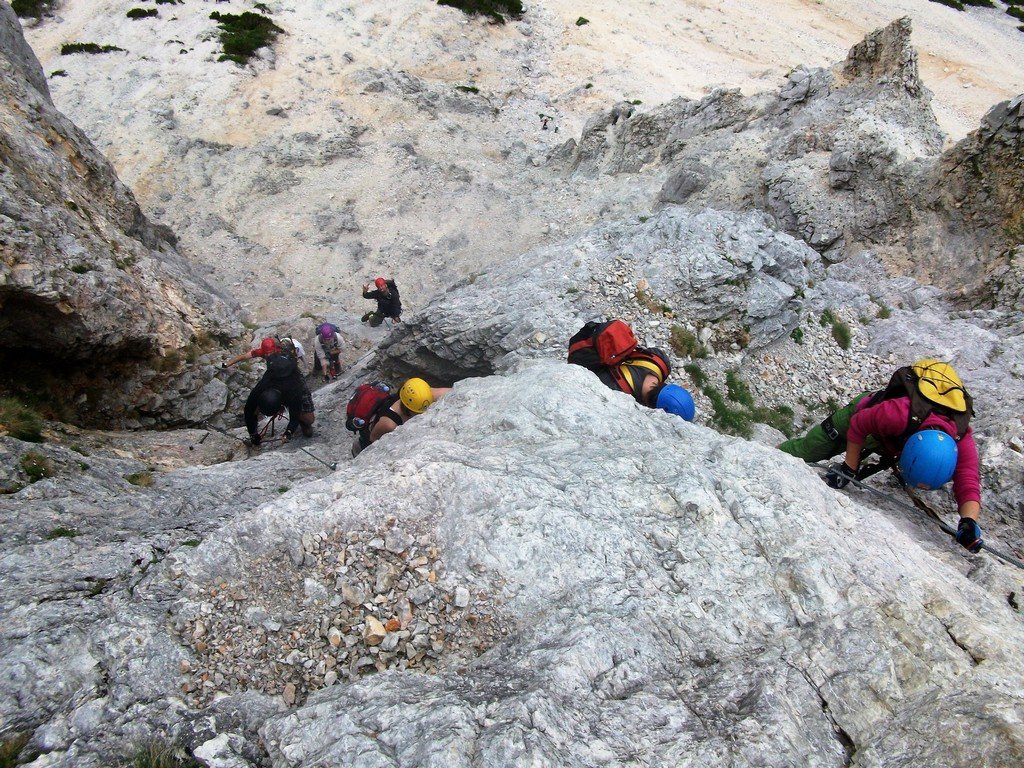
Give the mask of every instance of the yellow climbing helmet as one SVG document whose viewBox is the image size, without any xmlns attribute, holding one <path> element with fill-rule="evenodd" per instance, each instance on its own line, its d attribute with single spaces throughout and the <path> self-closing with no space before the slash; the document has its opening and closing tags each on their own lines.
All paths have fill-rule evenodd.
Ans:
<svg viewBox="0 0 1024 768">
<path fill-rule="evenodd" d="M 421 378 L 410 378 L 401 386 L 399 394 L 401 402 L 405 408 L 413 413 L 419 414 L 426 410 L 433 402 L 433 398 L 429 384 Z"/>
<path fill-rule="evenodd" d="M 950 364 L 932 359 L 921 359 L 912 366 L 913 371 L 918 377 L 918 388 L 920 392 L 927 400 L 946 407 L 955 412 L 962 413 L 968 410 L 964 386 L 961 379 Z"/>
</svg>

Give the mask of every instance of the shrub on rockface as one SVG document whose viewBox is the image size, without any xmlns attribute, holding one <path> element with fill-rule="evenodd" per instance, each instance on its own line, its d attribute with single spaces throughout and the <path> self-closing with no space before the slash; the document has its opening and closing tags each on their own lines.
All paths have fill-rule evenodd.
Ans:
<svg viewBox="0 0 1024 768">
<path fill-rule="evenodd" d="M 0 398 L 0 434 L 6 434 L 16 439 L 28 442 L 43 442 L 41 433 L 43 426 L 43 420 L 39 414 L 16 398 Z"/>
<path fill-rule="evenodd" d="M 53 477 L 55 473 L 55 468 L 52 461 L 44 455 L 33 451 L 28 451 L 22 456 L 19 462 L 22 469 L 28 478 L 30 483 L 34 483 L 46 478 Z"/>
<path fill-rule="evenodd" d="M 126 17 L 130 19 L 139 19 L 158 16 L 158 11 L 154 8 L 150 9 L 136 8 L 132 8 L 126 12 Z"/>
<path fill-rule="evenodd" d="M 270 45 L 283 30 L 268 17 L 261 14 L 246 11 L 240 14 L 223 14 L 216 12 L 210 13 L 210 18 L 218 23 L 220 30 L 219 37 L 224 51 L 217 61 L 232 61 L 239 64 L 245 64 L 248 60 L 259 48 Z"/>
<path fill-rule="evenodd" d="M 689 358 L 707 358 L 707 351 L 692 332 L 679 325 L 675 325 L 671 328 L 670 335 L 670 345 L 677 356 Z"/>
<path fill-rule="evenodd" d="M 525 11 L 521 0 L 438 0 L 438 4 L 455 8 L 462 10 L 465 14 L 487 16 L 493 23 L 506 23 L 507 17 L 516 19 L 521 18 Z"/>
<path fill-rule="evenodd" d="M 959 11 L 964 11 L 966 6 L 995 8 L 995 3 L 991 0 L 930 0 L 955 9 Z"/>
<path fill-rule="evenodd" d="M 77 42 L 63 44 L 60 51 L 61 55 L 69 55 L 78 53 L 97 54 L 120 51 L 125 51 L 121 48 L 113 45 L 101 45 L 90 42 L 87 43 Z"/>
<path fill-rule="evenodd" d="M 202 768 L 203 764 L 190 755 L 182 748 L 158 739 L 139 746 L 131 757 L 130 768 Z"/>
<path fill-rule="evenodd" d="M 19 18 L 40 18 L 53 9 L 56 0 L 11 0 L 11 7 Z"/>
</svg>

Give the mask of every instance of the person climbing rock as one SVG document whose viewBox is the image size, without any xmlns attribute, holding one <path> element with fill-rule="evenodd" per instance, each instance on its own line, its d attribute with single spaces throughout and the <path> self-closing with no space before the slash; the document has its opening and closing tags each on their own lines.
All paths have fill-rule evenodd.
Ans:
<svg viewBox="0 0 1024 768">
<path fill-rule="evenodd" d="M 298 366 L 300 373 L 304 376 L 311 372 L 303 345 L 298 340 L 293 337 L 281 337 L 278 341 L 281 351 L 295 360 Z"/>
<path fill-rule="evenodd" d="M 672 369 L 667 355 L 659 349 L 639 347 L 631 328 L 621 320 L 602 322 L 589 322 L 570 338 L 567 362 L 584 367 L 594 372 L 602 382 L 611 389 L 629 394 L 640 404 L 650 408 L 662 409 L 692 422 L 695 415 L 695 405 L 691 393 L 680 385 L 665 383 Z"/>
<path fill-rule="evenodd" d="M 272 354 L 283 353 L 289 356 L 297 362 L 300 373 L 304 375 L 307 371 L 306 357 L 303 345 L 297 340 L 291 337 L 276 338 L 268 337 L 262 340 L 260 346 L 222 362 L 221 368 L 228 368 L 244 360 L 255 358 L 266 358 Z"/>
<path fill-rule="evenodd" d="M 340 356 L 343 345 L 343 340 L 338 327 L 331 323 L 326 322 L 318 325 L 315 341 L 315 358 L 320 367 L 325 382 L 337 377 L 341 372 Z"/>
<path fill-rule="evenodd" d="M 221 368 L 227 368 L 247 359 L 256 358 L 266 358 L 270 355 L 280 353 L 281 349 L 280 345 L 276 339 L 271 337 L 267 337 L 262 340 L 260 346 L 248 351 L 235 356 L 221 363 Z"/>
<path fill-rule="evenodd" d="M 400 316 L 402 310 L 399 292 L 394 280 L 377 277 L 374 282 L 374 290 L 370 290 L 369 284 L 364 284 L 362 294 L 363 298 L 377 300 L 377 310 L 366 313 L 361 318 L 361 322 L 368 322 L 371 327 L 377 327 L 387 318 L 391 318 L 395 322 L 401 322 Z"/>
<path fill-rule="evenodd" d="M 434 388 L 421 378 L 410 378 L 402 385 L 397 394 L 392 394 L 382 400 L 372 416 L 360 430 L 352 446 L 352 455 L 356 456 L 363 450 L 386 434 L 393 431 L 413 417 L 423 412 L 431 405 L 449 392 L 451 388 Z"/>
<path fill-rule="evenodd" d="M 839 489 L 846 487 L 851 479 L 861 479 L 880 470 L 895 467 L 904 483 L 912 488 L 937 489 L 951 480 L 960 516 L 956 540 L 971 552 L 977 552 L 982 546 L 982 532 L 978 523 L 981 507 L 979 459 L 969 420 L 973 412 L 973 401 L 951 364 L 931 359 L 922 359 L 912 365 L 898 369 L 883 390 L 864 392 L 813 427 L 802 437 L 784 441 L 778 449 L 809 462 L 818 462 L 844 453 L 843 460 L 832 463 L 824 479 L 828 486 Z M 881 456 L 877 464 L 862 466 L 862 459 L 873 453 Z"/>
<path fill-rule="evenodd" d="M 267 371 L 251 391 L 244 406 L 244 420 L 252 445 L 259 445 L 262 439 L 258 431 L 258 412 L 269 418 L 275 418 L 283 408 L 287 410 L 289 420 L 282 437 L 283 442 L 290 440 L 299 428 L 306 437 L 312 436 L 315 417 L 312 396 L 299 370 L 297 361 L 287 353 L 279 351 L 266 355 Z"/>
</svg>

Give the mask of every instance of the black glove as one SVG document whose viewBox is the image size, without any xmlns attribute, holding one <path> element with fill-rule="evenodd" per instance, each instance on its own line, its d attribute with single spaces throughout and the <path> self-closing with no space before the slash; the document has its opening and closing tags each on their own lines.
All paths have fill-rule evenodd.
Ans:
<svg viewBox="0 0 1024 768">
<path fill-rule="evenodd" d="M 971 518 L 961 516 L 958 526 L 956 537 L 957 542 L 969 551 L 975 553 L 981 550 L 983 542 L 982 539 L 982 530 L 976 521 Z"/>
<path fill-rule="evenodd" d="M 257 433 L 250 433 L 249 438 L 251 446 L 258 446 L 262 441 L 262 436 Z"/>
<path fill-rule="evenodd" d="M 826 484 L 835 489 L 842 489 L 846 487 L 852 479 L 856 479 L 856 470 L 851 468 L 843 461 L 841 462 L 834 462 L 829 468 L 824 478 Z"/>
</svg>

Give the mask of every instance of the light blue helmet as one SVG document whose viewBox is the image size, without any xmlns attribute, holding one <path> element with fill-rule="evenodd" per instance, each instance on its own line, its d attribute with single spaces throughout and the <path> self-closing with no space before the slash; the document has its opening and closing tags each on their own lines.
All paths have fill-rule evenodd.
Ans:
<svg viewBox="0 0 1024 768">
<path fill-rule="evenodd" d="M 681 386 L 674 384 L 669 384 L 662 387 L 657 396 L 655 407 L 677 415 L 688 421 L 693 421 L 695 414 L 695 405 L 691 393 Z"/>
<path fill-rule="evenodd" d="M 907 441 L 902 451 L 899 461 L 899 468 L 904 481 L 912 487 L 926 489 L 937 489 L 949 481 L 952 477 L 957 464 L 958 452 L 956 441 L 949 435 L 941 430 L 927 429 L 913 434 Z"/>
</svg>

